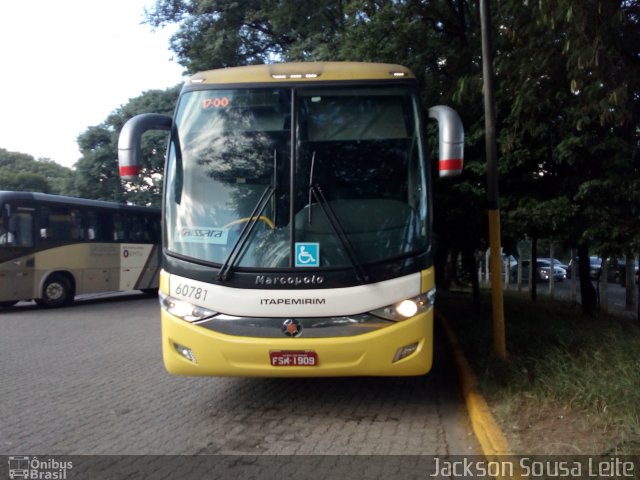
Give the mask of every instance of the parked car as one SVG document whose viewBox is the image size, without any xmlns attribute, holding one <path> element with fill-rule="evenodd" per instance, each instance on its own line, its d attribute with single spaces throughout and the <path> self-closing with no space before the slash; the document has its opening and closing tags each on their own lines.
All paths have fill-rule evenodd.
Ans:
<svg viewBox="0 0 640 480">
<path fill-rule="evenodd" d="M 589 266 L 590 274 L 590 279 L 597 279 L 600 277 L 602 261 L 600 257 L 594 256 L 590 256 L 589 258 L 590 268 Z M 571 278 L 571 266 L 573 262 L 573 258 L 567 267 L 567 278 Z M 579 272 L 579 268 L 576 268 L 576 271 Z"/>
<path fill-rule="evenodd" d="M 567 275 L 567 271 L 563 268 L 555 265 L 552 270 L 550 259 L 539 258 L 536 263 L 535 278 L 539 281 L 549 281 L 551 275 L 551 271 L 553 270 L 553 276 L 555 281 L 563 281 Z M 522 278 L 526 281 L 529 277 L 530 260 L 522 260 Z M 511 268 L 511 276 L 512 280 L 517 279 L 517 265 Z"/>
<path fill-rule="evenodd" d="M 618 283 L 624 286 L 625 280 L 625 275 L 626 263 L 624 258 L 617 258 L 613 257 L 608 259 L 607 270 L 607 281 L 611 283 Z M 590 278 L 596 280 L 601 280 L 602 266 L 602 258 L 595 256 L 589 256 L 590 266 Z M 638 283 L 639 273 L 638 262 L 633 259 L 632 264 L 635 271 L 635 282 Z M 570 262 L 567 272 L 567 278 L 570 278 L 571 267 L 572 262 Z"/>
<path fill-rule="evenodd" d="M 609 281 L 615 281 L 615 283 L 619 283 L 620 285 L 625 286 L 626 282 L 626 259 L 623 257 L 619 258 L 613 258 L 609 259 L 608 269 L 607 267 L 608 273 Z M 631 261 L 631 265 L 634 270 L 635 278 L 635 283 L 638 284 L 639 272 L 639 268 L 638 261 L 634 259 Z"/>
<path fill-rule="evenodd" d="M 570 267 L 566 264 L 562 263 L 559 259 L 554 259 L 554 266 L 557 267 L 561 268 L 567 272 L 569 268 Z M 548 258 L 540 258 L 539 256 L 538 261 L 543 261 L 550 264 L 552 259 Z"/>
</svg>

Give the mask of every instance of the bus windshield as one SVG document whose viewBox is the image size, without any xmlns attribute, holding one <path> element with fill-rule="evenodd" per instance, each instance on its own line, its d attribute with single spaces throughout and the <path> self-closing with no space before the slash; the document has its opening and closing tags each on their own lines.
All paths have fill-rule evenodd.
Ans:
<svg viewBox="0 0 640 480">
<path fill-rule="evenodd" d="M 168 252 L 218 266 L 228 261 L 233 249 L 239 249 L 234 266 L 250 268 L 293 268 L 297 266 L 346 267 L 395 259 L 425 251 L 429 245 L 428 232 L 427 182 L 418 117 L 417 99 L 413 88 L 400 86 L 316 87 L 306 88 L 253 88 L 191 91 L 184 94 L 179 104 L 169 149 L 165 205 Z M 309 265 L 298 264 L 290 254 L 295 246 L 310 257 Z"/>
</svg>

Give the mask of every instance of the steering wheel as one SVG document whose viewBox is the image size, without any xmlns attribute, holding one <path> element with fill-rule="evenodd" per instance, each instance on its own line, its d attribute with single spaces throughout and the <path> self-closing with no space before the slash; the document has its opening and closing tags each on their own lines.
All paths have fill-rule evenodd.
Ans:
<svg viewBox="0 0 640 480">
<path fill-rule="evenodd" d="M 233 226 L 249 222 L 253 218 L 257 217 L 246 217 L 239 219 L 235 220 L 223 226 L 223 228 L 227 229 Z M 264 222 L 271 230 L 275 229 L 275 226 L 272 220 L 265 216 L 261 215 L 255 220 Z"/>
</svg>

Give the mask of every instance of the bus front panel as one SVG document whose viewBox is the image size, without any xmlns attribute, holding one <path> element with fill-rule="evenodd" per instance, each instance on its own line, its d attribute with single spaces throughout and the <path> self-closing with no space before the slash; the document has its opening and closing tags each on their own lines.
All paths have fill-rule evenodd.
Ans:
<svg viewBox="0 0 640 480">
<path fill-rule="evenodd" d="M 240 289 L 217 286 L 162 272 L 161 284 L 163 355 L 166 368 L 170 373 L 186 375 L 288 376 L 418 375 L 426 373 L 430 369 L 432 360 L 434 282 L 432 267 L 422 272 L 377 283 L 336 289 L 284 290 Z"/>
<path fill-rule="evenodd" d="M 363 80 L 311 76 L 301 83 L 298 76 L 272 76 L 267 69 L 259 69 L 252 82 L 216 83 L 216 75 L 204 75 L 199 82 L 185 84 L 173 119 L 167 159 L 164 194 L 164 285 L 161 289 L 164 359 L 171 373 L 201 375 L 294 376 L 349 375 L 415 375 L 427 372 L 432 363 L 433 285 L 426 288 L 422 278 L 432 278 L 431 227 L 428 172 L 424 146 L 422 117 L 415 78 L 392 69 L 381 76 L 365 78 L 367 70 L 359 70 Z"/>
</svg>

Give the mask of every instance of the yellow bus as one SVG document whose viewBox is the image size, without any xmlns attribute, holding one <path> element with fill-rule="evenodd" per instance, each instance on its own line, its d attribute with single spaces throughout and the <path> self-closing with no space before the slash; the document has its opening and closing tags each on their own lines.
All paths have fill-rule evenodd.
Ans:
<svg viewBox="0 0 640 480">
<path fill-rule="evenodd" d="M 132 290 L 152 291 L 158 288 L 160 264 L 161 212 L 158 208 L 140 207 L 108 202 L 37 193 L 0 191 L 0 307 L 9 307 L 22 300 L 35 300 L 40 306 L 57 307 L 71 303 L 77 294 Z"/>
<path fill-rule="evenodd" d="M 432 366 L 434 281 L 431 229 L 430 164 L 426 154 L 424 121 L 414 75 L 404 66 L 385 64 L 326 62 L 248 66 L 208 71 L 193 75 L 184 85 L 173 117 L 145 113 L 128 120 L 119 137 L 120 175 L 129 180 L 140 171 L 140 138 L 145 131 L 161 129 L 170 131 L 164 181 L 163 269 L 160 284 L 163 359 L 166 368 L 171 374 L 230 376 L 401 376 L 426 374 Z M 463 130 L 458 114 L 446 106 L 435 106 L 427 112 L 439 122 L 440 176 L 456 175 L 462 168 Z"/>
</svg>

